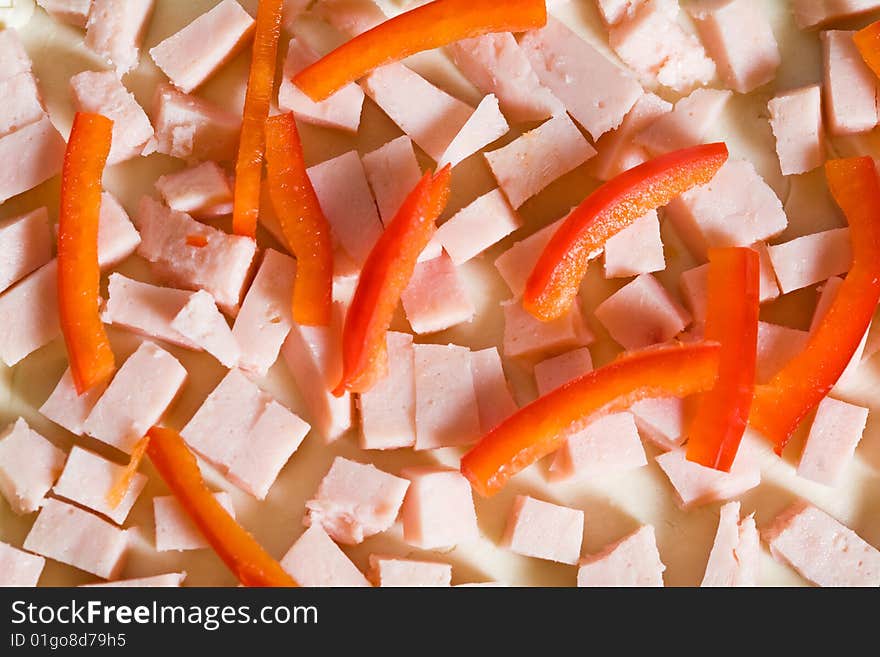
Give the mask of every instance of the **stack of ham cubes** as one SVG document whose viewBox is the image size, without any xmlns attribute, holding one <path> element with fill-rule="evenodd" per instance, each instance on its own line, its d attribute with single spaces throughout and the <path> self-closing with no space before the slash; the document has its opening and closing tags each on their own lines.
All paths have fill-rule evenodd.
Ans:
<svg viewBox="0 0 880 657">
<path fill-rule="evenodd" d="M 15 514 L 37 514 L 21 547 L 0 543 L 0 585 L 35 586 L 48 557 L 101 579 L 95 585 L 182 586 L 183 570 L 121 580 L 134 529 L 126 520 L 135 504 L 152 509 L 156 552 L 203 550 L 209 547 L 172 496 L 142 498 L 148 476 L 137 473 L 118 507 L 106 501 L 126 459 L 148 428 L 167 419 L 223 485 L 216 498 L 233 516 L 244 495 L 264 501 L 306 438 L 326 453 L 324 474 L 309 500 L 283 499 L 285 505 L 302 505 L 303 529 L 290 528 L 292 545 L 279 562 L 303 586 L 449 586 L 458 581 L 444 553 L 474 549 L 487 538 L 518 557 L 568 564 L 577 586 L 664 586 L 664 551 L 683 536 L 639 521 L 591 553 L 591 509 L 564 504 L 582 484 L 654 473 L 682 511 L 710 505 L 719 511 L 715 543 L 706 553 L 702 586 L 755 586 L 761 583 L 762 537 L 774 557 L 819 586 L 880 585 L 880 551 L 814 504 L 799 501 L 759 532 L 747 493 L 760 485 L 768 451 L 760 438 L 749 433 L 729 474 L 686 460 L 688 410 L 679 398 L 650 399 L 598 420 L 570 437 L 542 470 L 550 494 L 506 496 L 507 522 L 492 522 L 455 466 L 461 453 L 533 399 L 589 372 L 610 353 L 702 338 L 707 309 L 708 248 L 749 246 L 760 254 L 762 304 L 810 287 L 818 292 L 811 328 L 760 322 L 757 382 L 769 381 L 804 344 L 830 305 L 852 261 L 850 239 L 843 222 L 811 235 L 788 222 L 808 179 L 827 159 L 827 140 L 857 138 L 880 124 L 877 80 L 856 52 L 851 32 L 830 29 L 839 20 L 880 8 L 880 2 L 791 1 L 799 28 L 818 31 L 825 77 L 794 90 L 775 83 L 781 60 L 771 17 L 757 0 L 695 0 L 682 11 L 677 0 L 594 0 L 610 45 L 597 44 L 552 13 L 545 28 L 520 34 L 498 33 L 453 43 L 443 52 L 479 93 L 465 102 L 402 62 L 385 65 L 316 103 L 290 81 L 327 50 L 294 30 L 310 2 L 285 1 L 286 57 L 274 106 L 303 122 L 355 138 L 368 101 L 398 127 L 400 135 L 362 152 L 353 147 L 307 170 L 332 232 L 335 249 L 333 319 L 326 328 L 298 325 L 289 308 L 297 266 L 264 188 L 258 242 L 229 234 L 223 227 L 233 202 L 232 170 L 242 117 L 197 95 L 201 86 L 250 44 L 255 21 L 236 0 L 224 0 L 163 41 L 143 47 L 155 0 L 37 0 L 51 18 L 80 29 L 96 64 L 69 79 L 72 107 L 114 120 L 110 167 L 144 156 L 177 161 L 128 209 L 105 191 L 100 214 L 99 263 L 108 276 L 101 316 L 106 324 L 139 337 L 110 383 L 79 397 L 66 370 L 36 414 L 15 420 L 0 436 L 0 491 Z M 583 295 L 562 318 L 544 324 L 527 313 L 520 302 L 532 267 L 565 217 L 540 216 L 545 191 L 573 171 L 601 182 L 670 151 L 724 138 L 731 100 L 753 92 L 765 102 L 777 156 L 759 168 L 735 152 L 712 181 L 645 215 L 595 253 L 608 293 Z M 493 181 L 443 218 L 402 296 L 403 318 L 387 334 L 388 374 L 366 394 L 331 395 L 342 373 L 340 343 L 346 312 L 369 252 L 427 167 L 484 166 Z M 0 221 L 0 360 L 12 369 L 60 337 L 52 228 L 46 207 Z M 0 204 L 38 186 L 60 172 L 66 142 L 49 117 L 23 40 L 10 28 L 0 33 L 0 164 Z M 814 415 L 797 469 L 788 476 L 805 495 L 841 484 L 851 466 L 869 411 L 840 398 L 874 344 L 866 337 L 845 375 Z M 350 39 L 388 18 L 372 0 L 317 0 L 307 13 Z M 189 352 L 203 352 L 221 373 L 182 423 L 168 413 L 202 373 L 188 370 Z M 159 81 L 147 110 L 126 86 L 125 74 L 153 64 Z M 345 550 L 384 533 L 399 540 L 398 556 L 380 548 L 358 565 Z M 297 387 L 297 413 L 269 391 L 276 369 L 286 370 Z M 377 468 L 373 456 L 386 451 L 431 453 L 397 468 Z M 475 275 L 486 271 L 506 284 L 503 303 L 488 302 Z M 493 321 L 503 339 L 492 345 L 479 328 Z M 132 258 L 148 266 L 116 271 Z"/>
</svg>

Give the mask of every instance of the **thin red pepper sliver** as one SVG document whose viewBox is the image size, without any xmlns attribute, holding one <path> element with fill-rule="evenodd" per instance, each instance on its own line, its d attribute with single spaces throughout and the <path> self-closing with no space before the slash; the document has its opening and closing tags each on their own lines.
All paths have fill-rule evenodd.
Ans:
<svg viewBox="0 0 880 657">
<path fill-rule="evenodd" d="M 858 31 L 853 36 L 853 40 L 862 58 L 875 74 L 880 78 L 880 21 L 877 21 Z"/>
</svg>

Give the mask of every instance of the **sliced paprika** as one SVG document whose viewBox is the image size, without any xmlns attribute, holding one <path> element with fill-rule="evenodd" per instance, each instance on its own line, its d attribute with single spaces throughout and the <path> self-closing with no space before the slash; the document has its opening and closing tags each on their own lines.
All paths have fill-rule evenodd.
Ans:
<svg viewBox="0 0 880 657">
<path fill-rule="evenodd" d="M 862 58 L 875 74 L 880 78 L 880 21 L 877 21 L 858 31 L 853 36 L 853 40 Z"/>
<path fill-rule="evenodd" d="M 112 509 L 116 509 L 123 500 L 128 492 L 129 488 L 134 477 L 146 452 L 150 439 L 149 434 L 137 442 L 132 450 L 129 462 L 122 474 L 107 493 L 106 500 Z"/>
</svg>

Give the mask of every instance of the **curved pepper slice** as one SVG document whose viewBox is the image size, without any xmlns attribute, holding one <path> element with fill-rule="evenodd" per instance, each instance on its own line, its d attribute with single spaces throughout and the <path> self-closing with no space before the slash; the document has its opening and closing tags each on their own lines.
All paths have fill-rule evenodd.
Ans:
<svg viewBox="0 0 880 657">
<path fill-rule="evenodd" d="M 495 32 L 517 32 L 543 27 L 547 21 L 545 0 L 435 0 L 390 19 L 352 39 L 294 76 L 292 81 L 316 102 L 325 99 L 349 83 L 359 79 L 374 69 L 422 51 L 438 48 L 460 40 Z"/>
<path fill-rule="evenodd" d="M 862 58 L 877 76 L 880 77 L 880 21 L 877 21 L 858 31 L 853 36 L 853 40 Z"/>
<path fill-rule="evenodd" d="M 100 214 L 103 172 L 111 146 L 113 121 L 99 114 L 77 113 L 74 120 L 63 163 L 58 234 L 58 310 L 74 384 L 79 395 L 111 376 L 115 369 L 115 358 L 99 315 L 99 296 L 100 270 L 98 260 L 98 227 Z"/>
<path fill-rule="evenodd" d="M 265 141 L 265 126 L 273 93 L 282 15 L 282 0 L 259 0 L 251 64 L 244 107 L 236 166 L 233 215 L 233 233 L 254 238 L 258 220 L 260 200 L 260 189 Z"/>
<path fill-rule="evenodd" d="M 709 249 L 708 302 L 705 339 L 721 344 L 718 379 L 714 388 L 701 396 L 695 417 L 689 428 L 686 458 L 704 466 L 728 472 L 733 463 L 746 427 L 752 402 L 754 398 L 759 308 L 760 261 L 757 252 L 749 248 Z"/>
<path fill-rule="evenodd" d="M 539 258 L 527 282 L 523 303 L 525 309 L 540 320 L 550 321 L 564 315 L 573 302 L 590 260 L 600 254 L 607 240 L 648 212 L 663 206 L 687 190 L 708 183 L 727 159 L 728 151 L 725 143 L 714 143 L 685 149 L 666 154 L 624 172 L 601 186 L 574 210 L 555 233 Z"/>
<path fill-rule="evenodd" d="M 149 441 L 147 452 L 152 462 L 188 515 L 218 555 L 245 586 L 258 587 L 293 587 L 298 585 L 293 579 L 219 503 L 203 481 L 197 461 L 177 432 L 162 427 L 153 427 L 148 431 Z"/>
<path fill-rule="evenodd" d="M 429 242 L 436 230 L 435 222 L 446 207 L 452 168 L 448 165 L 433 177 L 427 172 L 404 202 L 373 248 L 363 267 L 353 299 L 346 315 L 342 341 L 343 375 L 333 394 L 340 396 L 346 392 L 366 392 L 387 373 L 386 334 L 402 294 L 413 274 L 418 258 Z"/>
<path fill-rule="evenodd" d="M 461 470 L 480 494 L 490 496 L 498 492 L 512 476 L 546 455 L 560 448 L 568 436 L 584 427 L 602 415 L 624 409 L 645 398 L 669 396 L 683 397 L 711 389 L 715 383 L 718 369 L 720 345 L 706 342 L 679 346 L 667 346 L 652 348 L 624 356 L 614 362 L 570 382 L 524 407 L 486 435 L 461 459 Z"/>
<path fill-rule="evenodd" d="M 293 114 L 289 113 L 269 118 L 266 127 L 266 142 L 267 177 L 271 199 L 287 242 L 297 259 L 297 267 L 293 299 L 293 317 L 296 322 L 303 325 L 327 325 L 330 321 L 332 302 L 333 250 L 330 225 L 325 216 L 307 173 L 300 139 Z"/>
<path fill-rule="evenodd" d="M 873 161 L 870 157 L 832 160 L 826 163 L 826 175 L 831 193 L 848 220 L 853 251 L 853 264 L 828 311 L 809 339 L 805 348 L 765 385 L 757 386 L 750 417 L 752 427 L 773 441 L 778 455 L 782 452 L 799 423 L 831 390 L 847 367 L 869 326 L 880 299 L 880 185 Z"/>
<path fill-rule="evenodd" d="M 106 495 L 106 500 L 112 509 L 116 509 L 122 502 L 128 492 L 129 488 L 134 477 L 147 450 L 150 439 L 149 435 L 143 437 L 137 442 L 132 450 L 129 462 L 121 475 L 114 483 Z"/>
</svg>

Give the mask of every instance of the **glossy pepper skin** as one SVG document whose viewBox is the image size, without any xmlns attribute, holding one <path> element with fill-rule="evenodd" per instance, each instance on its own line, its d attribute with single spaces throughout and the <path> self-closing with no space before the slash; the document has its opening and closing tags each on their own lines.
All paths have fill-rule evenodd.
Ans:
<svg viewBox="0 0 880 657">
<path fill-rule="evenodd" d="M 746 427 L 754 395 L 759 311 L 760 260 L 757 252 L 749 248 L 709 249 L 708 300 L 705 339 L 721 345 L 718 379 L 714 389 L 701 395 L 695 417 L 689 428 L 686 458 L 707 467 L 728 472 L 733 463 Z"/>
<path fill-rule="evenodd" d="M 266 153 L 268 182 L 271 201 L 288 245 L 296 257 L 297 265 L 292 304 L 294 321 L 302 325 L 325 326 L 329 324 L 332 310 L 333 250 L 331 228 L 323 212 L 307 172 L 300 139 L 293 114 L 289 113 L 272 117 L 267 122 L 266 130 L 267 146 Z"/>
<path fill-rule="evenodd" d="M 292 80 L 303 91 L 316 102 L 324 100 L 347 84 L 361 78 L 375 68 L 400 60 L 422 51 L 439 48 L 454 42 L 495 32 L 518 32 L 543 27 L 548 22 L 545 0 L 435 0 L 394 17 L 352 39 L 294 76 Z"/>
<path fill-rule="evenodd" d="M 865 62 L 878 77 L 880 77 L 880 21 L 877 21 L 858 31 L 853 36 L 853 40 L 861 56 Z"/>
<path fill-rule="evenodd" d="M 534 462 L 560 448 L 569 435 L 580 430 L 602 415 L 622 410 L 643 399 L 668 396 L 684 397 L 709 390 L 716 384 L 721 346 L 715 343 L 704 342 L 682 345 L 657 347 L 625 355 L 612 363 L 578 378 L 543 396 L 520 410 L 483 437 L 461 460 L 461 470 L 476 491 L 485 496 L 491 496 L 501 490 L 510 478 Z"/>
<path fill-rule="evenodd" d="M 127 494 L 132 481 L 146 452 L 150 440 L 149 436 L 144 436 L 135 445 L 132 451 L 129 462 L 120 477 L 116 480 L 106 496 L 106 500 L 112 509 L 116 509 L 122 502 Z"/>
<path fill-rule="evenodd" d="M 539 320 L 551 321 L 564 315 L 574 301 L 590 260 L 600 254 L 608 240 L 648 212 L 663 206 L 681 194 L 695 187 L 709 183 L 729 156 L 725 143 L 713 143 L 680 150 L 656 158 L 626 171 L 599 187 L 570 214 L 553 236 L 536 263 L 527 281 L 523 302 L 524 308 Z"/>
<path fill-rule="evenodd" d="M 386 335 L 402 293 L 408 284 L 420 255 L 431 239 L 436 229 L 435 222 L 446 207 L 450 189 L 451 167 L 447 166 L 434 176 L 427 172 L 407 198 L 374 246 L 363 267 L 353 299 L 346 316 L 342 340 L 343 372 L 341 381 L 333 393 L 339 397 L 347 391 L 359 393 L 366 392 L 387 373 L 387 356 Z"/>
<path fill-rule="evenodd" d="M 171 429 L 152 427 L 148 433 L 149 441 L 147 452 L 153 464 L 195 525 L 215 551 L 243 585 L 253 587 L 296 587 L 296 582 L 255 540 L 246 530 L 241 527 L 219 503 L 204 482 L 196 459 L 187 447 L 179 434 Z"/>
<path fill-rule="evenodd" d="M 750 425 L 773 442 L 777 453 L 781 454 L 799 424 L 833 388 L 851 360 L 858 346 L 869 327 L 880 298 L 880 184 L 873 160 L 869 157 L 830 160 L 825 167 L 829 189 L 848 220 L 853 250 L 853 264 L 829 309 L 817 328 L 811 335 L 804 350 L 795 357 L 765 385 L 757 386 L 750 417 Z"/>
<path fill-rule="evenodd" d="M 98 228 L 100 215 L 103 173 L 111 145 L 113 121 L 99 114 L 77 113 L 74 120 L 63 163 L 58 234 L 58 303 L 60 323 L 65 342 L 72 375 L 78 394 L 82 394 L 94 386 L 110 378 L 115 370 L 115 358 L 99 314 L 100 294 L 100 271 L 98 259 Z"/>
</svg>

